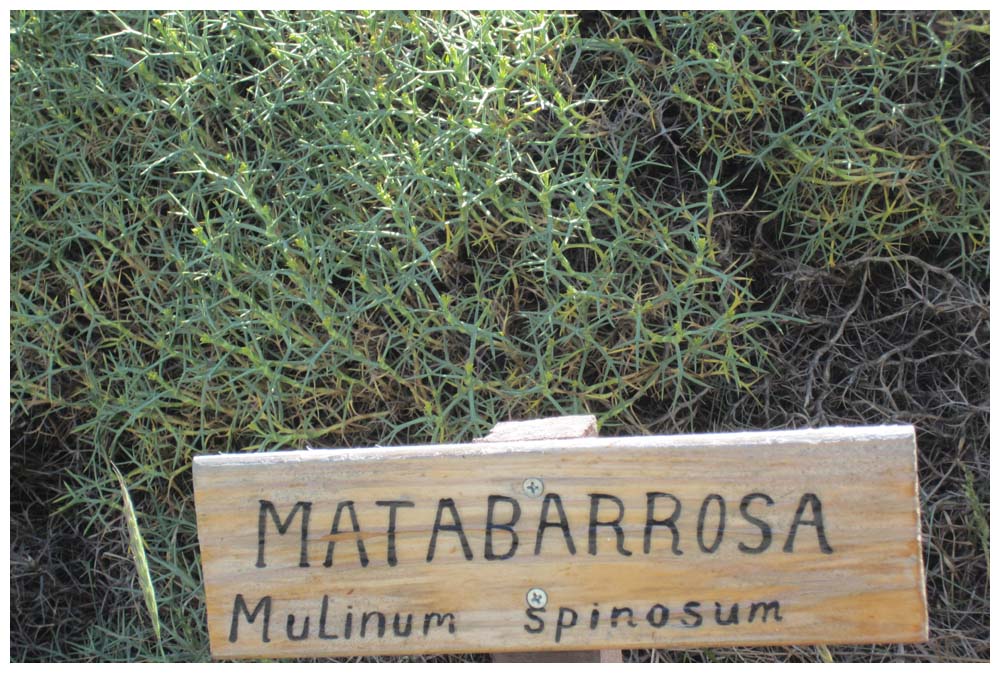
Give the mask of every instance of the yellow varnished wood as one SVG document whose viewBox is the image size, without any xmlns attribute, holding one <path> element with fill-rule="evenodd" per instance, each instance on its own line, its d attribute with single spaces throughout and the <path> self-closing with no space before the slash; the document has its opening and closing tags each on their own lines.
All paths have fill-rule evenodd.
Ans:
<svg viewBox="0 0 1000 673">
<path fill-rule="evenodd" d="M 909 426 L 680 436 L 504 442 L 441 446 L 332 450 L 198 457 L 195 461 L 195 493 L 212 656 L 224 658 L 694 646 L 917 642 L 927 636 L 913 429 Z M 517 553 L 505 560 L 484 559 L 489 496 L 497 496 L 494 524 L 510 520 L 513 498 L 520 509 Z M 649 553 L 644 550 L 648 493 L 668 493 L 681 503 L 675 554 L 673 530 L 663 524 L 651 527 Z M 412 501 L 413 506 L 396 508 L 396 565 L 389 565 L 388 508 L 377 501 Z M 589 523 L 595 501 L 597 522 L 613 521 L 619 511 L 613 498 L 619 499 L 625 512 L 619 525 L 626 555 L 619 552 L 617 528 L 596 525 L 591 554 Z M 549 595 L 545 610 L 527 614 L 526 593 L 536 587 Z M 310 504 L 305 549 L 307 567 L 301 567 L 303 506 L 289 519 L 297 502 Z M 501 556 L 510 548 L 511 533 L 494 527 L 494 553 Z M 576 553 L 568 551 L 555 505 L 556 494 L 565 514 Z M 655 497 L 654 520 L 671 515 L 673 499 Z M 541 509 L 549 495 L 549 514 L 537 555 L 535 551 Z M 710 551 L 717 533 L 719 501 L 726 503 L 725 527 L 718 547 Z M 545 492 L 534 496 L 524 491 L 528 478 L 541 479 Z M 395 636 L 392 620 L 398 613 L 401 632 L 412 614 L 411 635 Z M 451 515 L 457 511 L 472 560 L 468 559 Z M 802 506 L 792 550 L 785 549 L 798 507 Z M 265 514 L 263 567 L 258 567 L 262 507 Z M 438 510 L 442 516 L 431 561 L 427 559 Z M 338 533 L 330 534 L 337 506 L 345 501 Z M 763 544 L 762 524 L 771 530 L 770 544 L 760 553 L 750 553 Z M 319 622 L 325 600 L 327 639 L 319 639 Z M 287 529 L 282 535 L 263 501 L 270 504 Z M 236 611 L 235 643 L 231 639 L 238 594 L 249 612 Z M 824 540 L 820 540 L 815 502 L 821 505 Z M 268 642 L 263 642 L 263 618 L 269 610 Z M 357 539 L 363 543 L 368 566 L 361 565 Z M 701 540 L 698 535 L 699 512 L 706 502 Z M 385 633 L 378 637 L 379 611 L 386 618 Z M 324 565 L 330 541 L 334 541 L 331 567 Z M 359 533 L 352 531 L 350 509 L 357 515 Z M 435 614 L 453 614 L 439 626 Z M 261 607 L 252 624 L 246 616 Z"/>
</svg>

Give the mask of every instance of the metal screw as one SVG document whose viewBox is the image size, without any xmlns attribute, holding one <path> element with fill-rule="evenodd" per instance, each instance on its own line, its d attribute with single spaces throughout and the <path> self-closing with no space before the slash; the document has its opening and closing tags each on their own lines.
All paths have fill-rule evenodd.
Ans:
<svg viewBox="0 0 1000 673">
<path fill-rule="evenodd" d="M 525 493 L 533 497 L 539 496 L 544 490 L 544 482 L 539 478 L 532 477 L 524 480 L 522 486 Z"/>
<path fill-rule="evenodd" d="M 526 595 L 526 601 L 532 608 L 543 608 L 546 606 L 548 599 L 547 594 L 543 589 L 537 588 L 531 588 Z"/>
</svg>

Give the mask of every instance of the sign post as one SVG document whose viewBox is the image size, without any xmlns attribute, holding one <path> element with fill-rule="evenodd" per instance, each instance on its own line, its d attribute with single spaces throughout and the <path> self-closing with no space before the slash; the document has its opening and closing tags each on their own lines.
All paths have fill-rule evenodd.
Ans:
<svg viewBox="0 0 1000 673">
<path fill-rule="evenodd" d="M 597 419 L 592 414 L 581 416 L 566 416 L 528 421 L 511 421 L 497 424 L 487 436 L 473 441 L 478 442 L 521 441 L 567 439 L 598 436 Z M 599 650 L 500 652 L 492 655 L 495 663 L 623 663 L 622 652 L 619 648 Z M 537 608 L 539 595 L 533 600 L 530 594 L 525 601 Z M 543 484 L 533 484 L 537 488 L 541 488 Z M 522 486 L 533 486 L 530 482 Z"/>
<path fill-rule="evenodd" d="M 473 444 L 204 456 L 194 459 L 195 494 L 212 655 L 223 659 L 712 646 L 922 642 L 928 636 L 922 560 L 914 430 L 909 425 L 679 436 L 492 441 Z"/>
</svg>

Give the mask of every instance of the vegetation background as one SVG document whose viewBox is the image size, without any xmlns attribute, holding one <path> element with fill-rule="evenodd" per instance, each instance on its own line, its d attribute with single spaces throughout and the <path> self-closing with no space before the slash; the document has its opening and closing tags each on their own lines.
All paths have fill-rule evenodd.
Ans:
<svg viewBox="0 0 1000 673">
<path fill-rule="evenodd" d="M 19 12 L 11 14 L 11 659 L 18 661 L 206 660 L 208 656 L 191 483 L 191 457 L 203 453 L 468 441 L 499 421 L 576 413 L 596 413 L 603 435 L 654 434 L 849 424 L 912 423 L 917 426 L 931 638 L 921 645 L 627 652 L 627 660 L 988 661 L 989 21 L 988 12 L 396 13 Z"/>
</svg>

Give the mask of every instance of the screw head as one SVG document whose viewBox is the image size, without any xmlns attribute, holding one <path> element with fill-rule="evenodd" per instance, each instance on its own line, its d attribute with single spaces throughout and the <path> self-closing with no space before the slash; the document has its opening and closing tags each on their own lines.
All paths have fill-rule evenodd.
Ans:
<svg viewBox="0 0 1000 673">
<path fill-rule="evenodd" d="M 543 589 L 537 588 L 531 588 L 526 594 L 526 602 L 533 608 L 543 608 L 546 606 L 548 599 L 547 593 Z"/>
<path fill-rule="evenodd" d="M 541 495 L 544 490 L 544 483 L 541 478 L 532 477 L 524 480 L 522 487 L 525 493 L 532 497 L 537 497 Z"/>
</svg>

